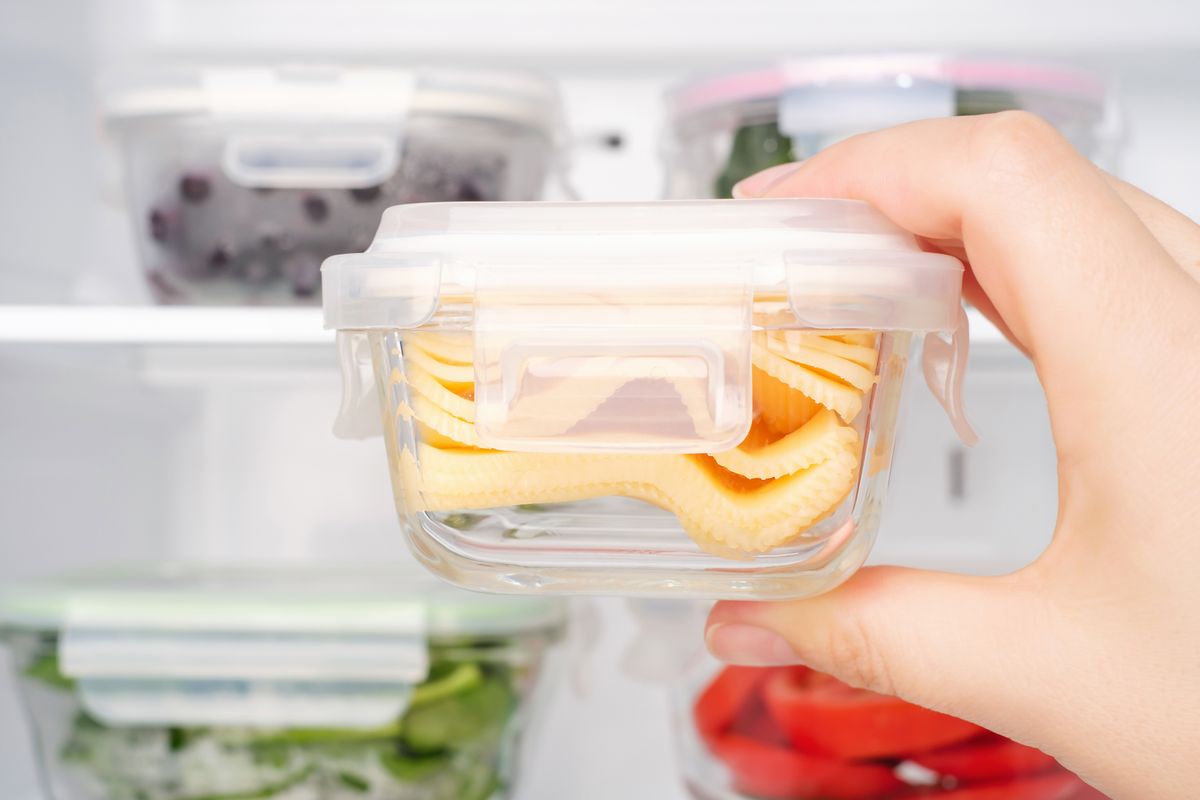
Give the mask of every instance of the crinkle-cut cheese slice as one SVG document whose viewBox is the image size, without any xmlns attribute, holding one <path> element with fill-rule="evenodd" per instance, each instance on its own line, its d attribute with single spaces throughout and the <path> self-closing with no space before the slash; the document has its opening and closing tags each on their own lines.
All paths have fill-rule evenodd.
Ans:
<svg viewBox="0 0 1200 800">
<path fill-rule="evenodd" d="M 766 336 L 764 341 L 769 351 L 797 364 L 825 373 L 863 392 L 869 390 L 876 380 L 873 372 L 854 362 L 815 348 L 796 345 L 792 346 Z"/>
<path fill-rule="evenodd" d="M 838 452 L 856 444 L 859 436 L 854 429 L 841 423 L 832 411 L 823 410 L 798 429 L 783 437 L 762 445 L 751 436 L 735 449 L 712 454 L 713 460 L 725 470 L 752 479 L 766 479 L 779 478 L 805 469 L 837 456 Z"/>
<path fill-rule="evenodd" d="M 776 480 L 755 482 L 752 488 L 733 488 L 714 473 L 722 468 L 704 456 L 621 454 L 548 454 L 444 449 L 419 445 L 419 467 L 410 449 L 400 453 L 409 511 L 446 511 L 538 503 L 567 502 L 609 495 L 626 496 L 650 502 L 674 513 L 690 536 L 703 547 L 720 551 L 763 552 L 790 542 L 837 507 L 854 486 L 858 462 L 857 447 L 845 447 L 820 464 Z"/>
<path fill-rule="evenodd" d="M 800 347 L 816 349 L 853 362 L 873 372 L 877 365 L 878 355 L 878 348 L 847 343 L 837 338 L 816 333 L 811 331 L 791 330 L 774 330 L 767 333 L 768 338 L 790 349 Z"/>
<path fill-rule="evenodd" d="M 507 410 L 504 425 L 506 435 L 546 437 L 565 433 L 588 418 L 626 386 L 649 377 L 669 385 L 682 403 L 699 436 L 712 437 L 718 424 L 710 412 L 707 379 L 669 376 L 675 364 L 671 359 L 625 359 L 614 357 L 606 362 L 590 361 L 575 376 L 559 379 L 538 379 L 528 390 L 522 391 Z M 477 419 L 475 403 L 467 398 L 474 396 L 474 384 L 466 381 L 474 377 L 472 368 L 444 363 L 418 347 L 407 349 L 406 378 L 416 392 L 423 395 L 461 419 L 473 422 Z M 564 385 L 568 391 L 556 390 Z"/>
<path fill-rule="evenodd" d="M 752 346 L 752 359 L 754 366 L 776 379 L 804 394 L 819 404 L 834 411 L 846 422 L 852 422 L 862 409 L 862 396 L 859 390 L 788 360 L 770 351 L 766 346 L 765 339 L 756 336 Z"/>
<path fill-rule="evenodd" d="M 832 338 L 837 339 L 852 345 L 877 349 L 878 345 L 876 333 L 864 331 L 852 331 L 848 332 L 842 332 L 835 334 L 830 333 L 822 334 Z"/>
<path fill-rule="evenodd" d="M 415 393 L 409 398 L 411 404 L 399 403 L 396 410 L 396 417 L 407 421 L 416 419 L 428 430 L 437 434 L 437 441 L 442 442 L 448 440 L 456 446 L 474 448 L 479 446 L 474 424 L 454 416 L 423 395 Z"/>
<path fill-rule="evenodd" d="M 404 335 L 403 340 L 406 345 L 412 344 L 434 358 L 447 364 L 468 365 L 473 364 L 475 355 L 473 337 L 470 332 L 449 333 L 426 331 L 413 331 Z"/>
<path fill-rule="evenodd" d="M 457 392 L 473 386 L 474 382 L 474 367 L 469 365 L 448 364 L 437 359 L 417 347 L 405 347 L 404 352 L 406 364 L 410 365 L 414 364 L 451 390 Z"/>
<path fill-rule="evenodd" d="M 778 438 L 798 429 L 824 408 L 802 393 L 755 367 L 752 371 L 752 389 L 756 415 L 765 425 L 769 432 Z"/>
<path fill-rule="evenodd" d="M 712 455 L 712 459 L 725 470 L 748 479 L 758 480 L 782 477 L 802 470 L 833 457 L 842 449 L 856 446 L 859 437 L 853 429 L 840 423 L 832 412 L 823 409 L 809 422 L 780 439 L 763 432 L 761 424 L 754 426 L 750 436 L 737 448 Z M 436 447 L 479 447 L 479 442 L 473 425 L 455 416 L 423 395 L 414 393 L 409 404 L 400 403 L 397 408 L 397 417 L 406 421 L 415 419 L 421 426 L 422 441 Z"/>
<path fill-rule="evenodd" d="M 471 392 L 467 392 L 468 396 L 464 396 L 448 388 L 413 361 L 406 365 L 405 373 L 401 376 L 397 370 L 392 380 L 406 383 L 414 390 L 458 418 L 473 423 L 475 419 L 475 404 L 470 396 Z"/>
</svg>

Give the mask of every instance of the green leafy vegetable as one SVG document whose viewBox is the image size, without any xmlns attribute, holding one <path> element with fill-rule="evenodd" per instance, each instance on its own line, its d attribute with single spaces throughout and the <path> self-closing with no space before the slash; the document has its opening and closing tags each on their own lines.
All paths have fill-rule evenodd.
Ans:
<svg viewBox="0 0 1200 800">
<path fill-rule="evenodd" d="M 442 520 L 443 524 L 458 530 L 466 530 L 472 528 L 482 520 L 484 516 L 475 514 L 463 513 L 456 513 L 445 516 Z"/>
<path fill-rule="evenodd" d="M 734 184 L 747 177 L 770 167 L 791 162 L 794 158 L 791 139 L 780 132 L 775 121 L 744 125 L 735 133 L 730 154 L 722 171 L 717 177 L 714 188 L 715 196 L 719 198 L 731 198 Z"/>
<path fill-rule="evenodd" d="M 960 89 L 955 92 L 956 116 L 966 116 L 993 113 L 1021 108 L 1021 104 L 1012 92 L 1001 90 L 967 89 Z"/>
<path fill-rule="evenodd" d="M 402 783 L 416 783 L 424 780 L 447 769 L 451 762 L 447 755 L 401 755 L 386 752 L 380 754 L 380 763 L 392 776 Z"/>
<path fill-rule="evenodd" d="M 472 689 L 409 709 L 404 718 L 402 728 L 402 740 L 413 752 L 430 753 L 494 736 L 500 731 L 508 717 L 515 700 L 509 687 L 496 679 L 488 678 Z"/>
<path fill-rule="evenodd" d="M 275 800 L 284 796 L 320 797 L 324 800 L 352 800 L 357 796 L 387 797 L 396 800 L 487 800 L 503 785 L 511 741 L 507 738 L 518 698 L 518 674 L 505 662 L 513 638 L 485 637 L 440 638 L 430 652 L 432 662 L 427 679 L 415 688 L 405 712 L 393 723 L 369 729 L 301 728 L 261 730 L 245 727 L 108 727 L 79 710 L 60 754 L 62 762 L 89 773 L 113 800 Z M 55 657 L 49 656 L 28 663 L 25 673 L 32 680 L 69 689 L 73 684 L 60 675 Z M 146 769 L 146 758 L 168 759 L 162 768 Z"/>
<path fill-rule="evenodd" d="M 483 681 L 483 672 L 476 663 L 464 663 L 456 666 L 451 672 L 437 680 L 427 682 L 415 688 L 410 699 L 409 708 L 440 700 L 477 687 Z"/>
<path fill-rule="evenodd" d="M 253 790 L 230 793 L 222 793 L 198 795 L 193 795 L 179 800 L 262 800 L 276 796 L 293 788 L 309 779 L 317 769 L 314 765 L 309 765 L 298 772 L 279 781 L 273 782 Z"/>
<path fill-rule="evenodd" d="M 370 783 L 365 779 L 360 776 L 350 772 L 344 771 L 340 771 L 337 775 L 338 781 L 344 786 L 352 790 L 360 793 L 364 793 L 370 791 Z"/>
<path fill-rule="evenodd" d="M 30 663 L 24 670 L 25 676 L 57 689 L 70 690 L 75 689 L 75 681 L 63 674 L 60 670 L 58 657 L 56 653 L 52 652 L 40 656 Z"/>
</svg>

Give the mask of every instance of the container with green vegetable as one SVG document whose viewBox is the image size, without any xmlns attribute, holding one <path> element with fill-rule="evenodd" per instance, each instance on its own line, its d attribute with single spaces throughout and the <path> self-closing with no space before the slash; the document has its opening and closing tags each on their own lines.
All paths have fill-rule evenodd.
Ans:
<svg viewBox="0 0 1200 800">
<path fill-rule="evenodd" d="M 762 67 L 705 76 L 682 84 L 668 93 L 668 196 L 678 198 L 730 197 L 733 185 L 745 177 L 772 166 L 809 157 L 827 145 L 854 134 L 925 118 L 972 115 L 1018 109 L 1032 112 L 1051 122 L 1086 155 L 1112 171 L 1120 132 L 1118 116 L 1103 81 L 1087 71 L 1027 62 L 925 55 L 880 56 L 876 55 L 793 59 Z"/>
<path fill-rule="evenodd" d="M 485 596 L 455 589 L 416 572 L 217 570 L 161 565 L 152 570 L 97 573 L 11 588 L 0 597 L 0 626 L 19 670 L 18 681 L 37 745 L 47 796 L 56 800 L 478 800 L 509 797 L 563 628 L 562 607 L 542 598 Z"/>
</svg>

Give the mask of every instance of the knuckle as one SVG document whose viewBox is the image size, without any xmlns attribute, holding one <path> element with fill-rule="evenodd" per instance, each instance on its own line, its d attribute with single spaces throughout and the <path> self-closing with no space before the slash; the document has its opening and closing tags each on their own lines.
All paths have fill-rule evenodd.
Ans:
<svg viewBox="0 0 1200 800">
<path fill-rule="evenodd" d="M 984 165 L 985 179 L 1009 183 L 1014 181 L 1023 183 L 1044 181 L 1062 169 L 1064 158 L 1074 152 L 1069 142 L 1049 123 L 1040 117 L 1025 111 L 1007 111 L 975 118 L 969 147 L 973 158 Z"/>
<path fill-rule="evenodd" d="M 831 628 L 826 646 L 826 652 L 831 672 L 848 684 L 887 694 L 894 694 L 896 689 L 893 674 L 885 654 L 884 640 L 881 633 L 868 617 L 857 614 L 847 616 Z"/>
</svg>

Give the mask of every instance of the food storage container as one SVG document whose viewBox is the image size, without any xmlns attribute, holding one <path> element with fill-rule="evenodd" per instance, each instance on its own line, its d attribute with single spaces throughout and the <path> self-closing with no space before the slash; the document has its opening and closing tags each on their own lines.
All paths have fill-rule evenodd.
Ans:
<svg viewBox="0 0 1200 800">
<path fill-rule="evenodd" d="M 161 564 L 153 569 L 105 572 L 10 588 L 0 602 L 1 634 L 15 656 L 20 689 L 35 735 L 47 797 L 57 800 L 228 800 L 250 798 L 308 800 L 481 800 L 511 795 L 518 761 L 562 626 L 561 608 L 543 598 L 487 597 L 449 587 L 419 570 L 319 572 L 212 569 Z"/>
<path fill-rule="evenodd" d="M 128 199 L 147 278 L 157 299 L 172 304 L 317 303 L 320 261 L 331 254 L 364 249 L 384 209 L 398 203 L 439 200 L 528 200 L 540 198 L 548 175 L 555 168 L 561 131 L 559 100 L 552 84 L 536 76 L 498 72 L 421 69 L 291 67 L 209 70 L 191 78 L 113 91 L 107 114 L 124 152 Z"/>
<path fill-rule="evenodd" d="M 913 345 L 926 334 L 923 365 L 931 385 L 962 424 L 958 398 L 967 334 L 959 298 L 962 267 L 953 257 L 921 251 L 914 240 L 864 203 L 832 199 L 636 203 L 453 203 L 400 206 L 388 210 L 367 253 L 333 257 L 324 264 L 326 325 L 340 330 L 346 392 L 340 430 L 346 436 L 383 430 L 400 518 L 417 557 L 450 581 L 488 591 L 659 594 L 757 598 L 801 596 L 830 588 L 862 564 L 878 525 L 904 376 Z"/>
<path fill-rule="evenodd" d="M 665 151 L 668 174 L 668 196 L 679 198 L 728 197 L 735 182 L 768 167 L 809 157 L 824 147 L 848 136 L 924 118 L 977 114 L 1019 109 L 1031 111 L 1052 123 L 1085 154 L 1107 168 L 1113 169 L 1119 128 L 1117 114 L 1102 80 L 1082 70 L 1026 62 L 911 55 L 907 56 L 841 56 L 788 60 L 758 68 L 713 75 L 682 84 L 667 93 L 668 130 Z"/>
<path fill-rule="evenodd" d="M 803 667 L 760 668 L 719 665 L 705 657 L 688 678 L 676 684 L 675 725 L 680 735 L 680 761 L 689 793 L 698 800 L 882 800 L 917 797 L 947 800 L 1101 800 L 1106 798 L 1046 754 L 970 723 L 893 698 L 850 687 L 836 679 Z"/>
</svg>

